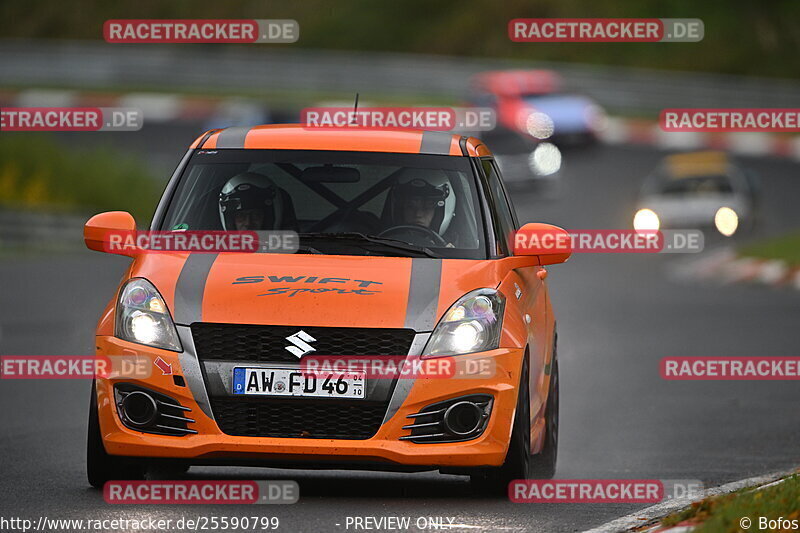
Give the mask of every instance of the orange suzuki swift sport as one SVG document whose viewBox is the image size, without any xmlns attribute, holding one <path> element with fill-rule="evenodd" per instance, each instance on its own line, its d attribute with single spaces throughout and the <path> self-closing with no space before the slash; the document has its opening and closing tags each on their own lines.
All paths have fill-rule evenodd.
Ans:
<svg viewBox="0 0 800 533">
<path fill-rule="evenodd" d="M 558 368 L 555 321 L 546 288 L 544 265 L 566 261 L 570 250 L 514 250 L 514 232 L 531 229 L 565 233 L 552 225 L 530 224 L 520 228 L 490 150 L 477 139 L 441 132 L 309 129 L 298 126 L 262 126 L 208 131 L 192 144 L 167 186 L 150 226 L 150 231 L 256 231 L 260 237 L 274 232 L 297 239 L 293 253 L 195 252 L 124 251 L 134 259 L 98 323 L 96 335 L 97 356 L 131 356 L 148 363 L 150 376 L 97 374 L 90 399 L 87 456 L 88 481 L 98 488 L 111 479 L 136 479 L 159 467 L 178 473 L 193 465 L 253 465 L 273 467 L 340 468 L 439 472 L 466 475 L 481 489 L 503 489 L 512 479 L 552 477 L 556 463 L 558 432 Z M 329 361 L 357 356 L 380 362 L 401 360 L 398 369 L 441 359 L 454 363 L 449 374 L 345 371 L 309 372 L 305 359 L 318 356 Z M 84 233 L 88 248 L 106 252 L 110 233 L 137 230 L 133 218 L 125 212 L 100 213 L 87 222 Z"/>
</svg>

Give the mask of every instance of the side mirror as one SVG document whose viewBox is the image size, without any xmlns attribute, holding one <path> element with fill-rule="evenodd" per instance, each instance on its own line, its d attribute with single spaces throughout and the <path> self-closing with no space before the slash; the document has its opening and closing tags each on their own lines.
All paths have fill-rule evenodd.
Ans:
<svg viewBox="0 0 800 533">
<path fill-rule="evenodd" d="M 136 232 L 136 224 L 133 217 L 130 213 L 122 211 L 114 211 L 101 213 L 94 216 L 87 221 L 84 227 L 84 240 L 87 247 L 92 250 L 103 252 L 109 252 L 109 234 L 121 232 Z M 131 255 L 127 253 L 123 255 Z"/>
<path fill-rule="evenodd" d="M 572 252 L 571 237 L 567 231 L 557 226 L 541 223 L 527 223 L 514 233 L 514 255 L 521 256 L 534 256 L 538 257 L 540 265 L 556 264 L 565 262 L 570 256 Z"/>
</svg>

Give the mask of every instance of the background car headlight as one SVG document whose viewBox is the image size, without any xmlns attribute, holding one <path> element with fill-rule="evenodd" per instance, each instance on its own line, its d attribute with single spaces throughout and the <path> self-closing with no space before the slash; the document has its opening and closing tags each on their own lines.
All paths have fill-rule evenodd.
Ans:
<svg viewBox="0 0 800 533">
<path fill-rule="evenodd" d="M 645 208 L 646 209 L 641 209 L 635 214 L 633 222 L 634 229 L 638 231 L 657 231 L 660 227 L 660 221 L 658 215 L 653 210 Z"/>
<path fill-rule="evenodd" d="M 732 209 L 728 207 L 720 207 L 716 212 L 714 220 L 715 226 L 720 233 L 725 236 L 732 236 L 737 230 L 739 222 L 737 213 Z"/>
<path fill-rule="evenodd" d="M 560 170 L 562 161 L 561 153 L 557 146 L 548 142 L 544 142 L 537 145 L 535 149 L 530 153 L 528 161 L 531 170 L 535 175 L 545 176 L 553 174 Z"/>
<path fill-rule="evenodd" d="M 423 357 L 456 355 L 496 349 L 499 345 L 505 301 L 505 297 L 496 290 L 487 288 L 474 290 L 460 298 L 444 315 L 434 330 L 423 352 Z"/>
<path fill-rule="evenodd" d="M 128 341 L 174 351 L 183 351 L 175 327 L 164 300 L 153 285 L 145 279 L 136 278 L 129 281 L 122 289 L 116 308 L 115 336 Z"/>
</svg>

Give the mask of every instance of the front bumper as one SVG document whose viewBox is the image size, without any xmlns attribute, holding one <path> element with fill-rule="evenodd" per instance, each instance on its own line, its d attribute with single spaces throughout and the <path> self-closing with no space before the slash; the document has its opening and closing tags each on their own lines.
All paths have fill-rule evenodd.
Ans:
<svg viewBox="0 0 800 533">
<path fill-rule="evenodd" d="M 189 367 L 187 355 L 146 347 L 112 337 L 100 336 L 96 338 L 98 355 L 139 355 L 154 361 L 159 357 L 171 365 L 175 375 L 186 376 L 186 386 L 178 385 L 171 375 L 163 375 L 161 370 L 154 366 L 152 375 L 145 379 L 129 379 L 97 378 L 97 394 L 100 428 L 106 451 L 113 455 L 153 458 L 171 458 L 199 464 L 273 461 L 277 463 L 322 463 L 329 462 L 366 463 L 428 467 L 468 467 L 499 466 L 504 462 L 512 429 L 523 350 L 514 348 L 502 348 L 482 353 L 458 356 L 459 360 L 488 360 L 494 371 L 492 377 L 418 378 L 412 381 L 400 379 L 394 393 L 404 395 L 395 412 L 391 406 L 386 419 L 372 438 L 361 440 L 307 438 L 243 437 L 224 434 L 215 421 L 203 389 L 198 392 L 197 381 L 190 377 L 196 370 Z M 411 432 L 402 426 L 414 423 L 411 415 L 434 403 L 470 394 L 490 394 L 493 398 L 492 412 L 485 430 L 479 437 L 468 441 L 449 443 L 416 443 L 399 439 Z M 133 430 L 122 424 L 114 402 L 114 384 L 125 382 L 138 385 L 169 396 L 192 410 L 185 415 L 194 420 L 189 426 L 198 433 L 182 436 L 156 435 Z"/>
</svg>

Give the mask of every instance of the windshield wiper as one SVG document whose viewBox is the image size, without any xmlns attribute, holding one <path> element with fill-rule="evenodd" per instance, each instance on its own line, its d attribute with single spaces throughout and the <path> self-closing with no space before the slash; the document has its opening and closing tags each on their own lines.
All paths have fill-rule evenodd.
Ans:
<svg viewBox="0 0 800 533">
<path fill-rule="evenodd" d="M 324 254 L 321 251 L 313 247 L 306 245 L 302 245 L 302 244 L 298 246 L 298 252 L 303 252 L 318 255 Z"/>
<path fill-rule="evenodd" d="M 421 254 L 433 258 L 438 258 L 440 257 L 427 247 L 413 244 L 408 242 L 390 238 L 386 238 L 373 235 L 369 235 L 359 232 L 343 232 L 335 233 L 313 232 L 311 233 L 299 233 L 300 238 L 316 238 L 336 240 L 344 240 L 356 242 L 368 242 L 399 250 Z"/>
<path fill-rule="evenodd" d="M 323 252 L 313 247 L 306 244 L 298 244 L 297 253 L 305 253 L 319 255 L 323 255 Z M 257 251 L 261 253 L 285 253 L 280 251 L 278 252 L 273 252 L 269 250 L 269 246 L 263 240 L 259 240 L 259 247 Z"/>
</svg>

